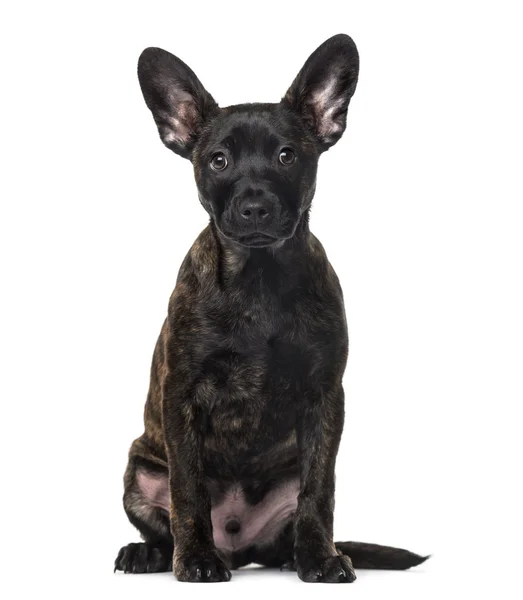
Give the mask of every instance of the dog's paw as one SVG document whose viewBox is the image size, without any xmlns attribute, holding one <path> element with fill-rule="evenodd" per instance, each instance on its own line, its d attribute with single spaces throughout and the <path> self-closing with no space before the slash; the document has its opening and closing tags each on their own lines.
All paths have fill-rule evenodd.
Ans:
<svg viewBox="0 0 523 600">
<path fill-rule="evenodd" d="M 174 571 L 175 575 L 179 581 L 192 582 L 218 582 L 229 581 L 231 578 L 231 573 L 222 560 L 215 554 L 211 554 L 204 556 L 181 556 L 176 558 Z"/>
<path fill-rule="evenodd" d="M 146 543 L 131 543 L 121 549 L 115 561 L 114 567 L 114 571 L 122 571 L 125 573 L 150 573 L 163 572 L 171 570 L 172 564 L 172 549 L 166 548 L 162 548 Z"/>
<path fill-rule="evenodd" d="M 297 572 L 300 579 L 306 582 L 345 583 L 351 583 L 357 578 L 351 561 L 349 557 L 344 555 L 338 555 L 320 559 L 311 559 L 297 562 Z"/>
</svg>

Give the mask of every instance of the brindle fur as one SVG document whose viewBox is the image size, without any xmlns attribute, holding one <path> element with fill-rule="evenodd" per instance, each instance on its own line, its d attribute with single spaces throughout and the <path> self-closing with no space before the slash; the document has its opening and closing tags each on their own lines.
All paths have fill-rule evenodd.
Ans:
<svg viewBox="0 0 523 600">
<path fill-rule="evenodd" d="M 342 290 L 321 244 L 309 230 L 309 216 L 319 155 L 338 140 L 344 130 L 347 108 L 356 84 L 359 58 L 351 38 L 342 35 L 329 39 L 309 59 L 280 104 L 251 104 L 220 109 L 189 68 L 182 61 L 159 49 L 147 49 L 140 58 L 139 74 L 144 94 L 166 146 L 193 162 L 200 200 L 212 218 L 209 225 L 200 234 L 182 264 L 153 357 L 145 415 L 145 432 L 131 446 L 125 478 L 124 506 L 129 519 L 139 530 L 145 542 L 122 547 L 114 567 L 130 573 L 173 570 L 178 579 L 190 581 L 227 581 L 231 571 L 248 563 L 295 568 L 304 581 L 350 582 L 355 579 L 353 565 L 370 568 L 409 568 L 425 559 L 404 550 L 351 542 L 333 543 L 334 475 L 336 458 L 344 419 L 343 375 L 347 359 L 348 341 Z M 215 549 L 210 511 L 233 485 L 241 484 L 247 502 L 256 506 L 275 485 L 299 478 L 300 492 L 295 516 L 283 523 L 279 535 L 268 545 L 227 553 Z M 276 241 L 264 247 L 251 247 L 238 241 L 241 224 L 234 221 L 235 197 L 245 181 L 277 196 L 280 222 L 272 225 Z M 171 512 L 147 503 L 136 480 L 142 472 L 168 476 Z M 298 163 L 286 171 L 271 167 L 272 156 L 282 140 L 297 151 Z M 228 173 L 216 175 L 208 166 L 218 140 L 234 164 Z M 240 160 L 247 153 L 251 156 L 248 168 Z"/>
</svg>

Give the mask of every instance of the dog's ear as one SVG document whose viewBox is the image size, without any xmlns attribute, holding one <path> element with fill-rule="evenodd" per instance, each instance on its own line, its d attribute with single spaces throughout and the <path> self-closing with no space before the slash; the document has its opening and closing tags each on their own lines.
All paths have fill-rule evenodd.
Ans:
<svg viewBox="0 0 523 600">
<path fill-rule="evenodd" d="M 298 113 L 306 127 L 316 136 L 322 150 L 326 150 L 340 139 L 345 129 L 348 106 L 356 87 L 359 69 L 359 59 L 357 49 L 352 39 L 348 35 L 340 34 L 327 40 L 310 56 L 282 100 L 282 103 Z"/>
<path fill-rule="evenodd" d="M 159 48 L 147 48 L 141 54 L 138 63 L 138 77 L 145 101 L 152 113 L 163 142 L 167 147 L 183 157 L 190 158 L 195 142 L 202 127 L 206 120 L 216 113 L 218 106 L 212 97 L 205 89 L 194 73 L 185 63 L 175 56 Z"/>
</svg>

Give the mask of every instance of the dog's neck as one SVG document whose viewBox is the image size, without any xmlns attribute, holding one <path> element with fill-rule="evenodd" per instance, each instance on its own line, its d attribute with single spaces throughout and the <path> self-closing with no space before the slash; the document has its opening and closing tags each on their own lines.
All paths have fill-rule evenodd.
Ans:
<svg viewBox="0 0 523 600">
<path fill-rule="evenodd" d="M 273 277 L 278 270 L 287 275 L 300 271 L 305 257 L 310 246 L 309 211 L 307 210 L 302 216 L 293 236 L 279 243 L 270 246 L 259 248 L 250 248 L 242 245 L 224 236 L 216 227 L 212 220 L 210 226 L 217 244 L 220 261 L 220 267 L 225 278 L 232 278 L 248 271 L 250 267 L 259 271 L 262 276 L 265 271 L 270 271 Z"/>
</svg>

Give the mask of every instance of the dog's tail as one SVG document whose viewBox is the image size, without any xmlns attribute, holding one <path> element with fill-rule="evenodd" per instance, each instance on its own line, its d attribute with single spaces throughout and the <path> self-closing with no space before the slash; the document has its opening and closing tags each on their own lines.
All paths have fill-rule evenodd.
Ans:
<svg viewBox="0 0 523 600">
<path fill-rule="evenodd" d="M 403 549 L 366 543 L 354 542 L 336 542 L 335 545 L 338 551 L 350 557 L 353 564 L 354 568 L 369 569 L 404 570 L 418 565 L 427 560 L 430 556 L 422 556 Z"/>
</svg>

